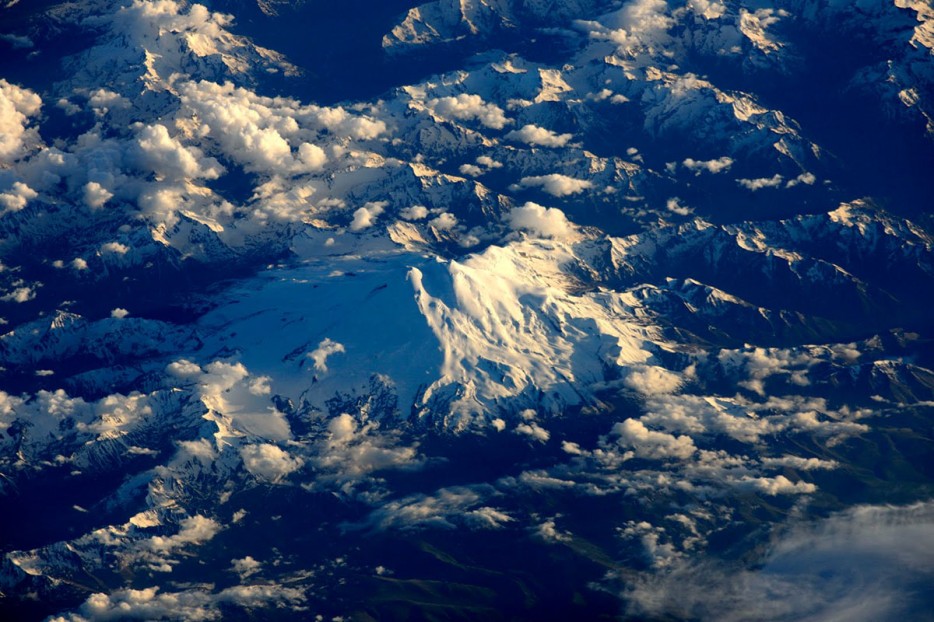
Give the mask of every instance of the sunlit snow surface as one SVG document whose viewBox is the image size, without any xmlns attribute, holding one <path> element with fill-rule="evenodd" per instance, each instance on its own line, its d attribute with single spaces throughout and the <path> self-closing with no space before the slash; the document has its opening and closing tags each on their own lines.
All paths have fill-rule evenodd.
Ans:
<svg viewBox="0 0 934 622">
<path fill-rule="evenodd" d="M 0 12 L 0 618 L 13 620 L 218 619 L 424 620 L 932 620 L 934 576 L 934 315 L 934 12 L 926 1 L 500 0 L 479 2 L 226 0 L 5 3 Z"/>
</svg>

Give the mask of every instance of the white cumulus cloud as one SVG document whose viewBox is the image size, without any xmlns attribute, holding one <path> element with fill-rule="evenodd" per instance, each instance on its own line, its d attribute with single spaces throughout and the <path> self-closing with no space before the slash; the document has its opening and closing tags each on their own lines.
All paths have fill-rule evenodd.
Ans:
<svg viewBox="0 0 934 622">
<path fill-rule="evenodd" d="M 553 173 L 548 175 L 523 177 L 518 184 L 514 185 L 516 189 L 537 187 L 549 194 L 556 197 L 562 197 L 577 194 L 593 187 L 593 185 L 591 181 L 573 178 L 562 174 Z"/>
<path fill-rule="evenodd" d="M 675 459 L 687 459 L 695 453 L 696 449 L 692 439 L 688 436 L 675 436 L 670 434 L 649 430 L 641 421 L 634 419 L 628 419 L 613 426 L 613 432 L 619 436 L 618 441 L 621 446 L 631 448 L 637 457 L 656 460 Z"/>
<path fill-rule="evenodd" d="M 284 477 L 300 468 L 304 463 L 302 459 L 291 455 L 274 444 L 263 443 L 248 445 L 242 448 L 240 452 L 244 465 L 249 472 L 259 478 L 271 482 L 278 482 Z"/>
<path fill-rule="evenodd" d="M 0 78 L 0 162 L 10 162 L 18 156 L 28 141 L 38 139 L 34 128 L 27 128 L 28 118 L 38 114 L 42 103 L 40 97 L 30 90 L 19 87 Z"/>
<path fill-rule="evenodd" d="M 11 188 L 0 193 L 0 215 L 21 210 L 26 206 L 29 201 L 38 197 L 38 193 L 23 182 L 17 181 L 12 184 Z"/>
<path fill-rule="evenodd" d="M 512 228 L 517 231 L 521 230 L 540 237 L 561 239 L 573 236 L 575 231 L 573 226 L 568 220 L 563 212 L 557 208 L 548 208 L 532 202 L 528 202 L 522 206 L 512 209 L 506 218 Z"/>
<path fill-rule="evenodd" d="M 350 225 L 350 231 L 360 231 L 372 227 L 375 223 L 376 219 L 383 213 L 387 204 L 384 202 L 369 202 L 359 208 L 354 212 L 353 219 Z"/>
<path fill-rule="evenodd" d="M 551 130 L 532 124 L 527 124 L 518 130 L 514 130 L 505 135 L 505 139 L 517 142 L 522 142 L 530 145 L 556 148 L 566 146 L 573 137 L 571 134 L 558 134 Z"/>
<path fill-rule="evenodd" d="M 486 103 L 479 95 L 463 93 L 453 97 L 445 97 L 429 100 L 426 106 L 438 116 L 460 120 L 479 120 L 484 126 L 495 129 L 501 129 L 511 121 L 505 117 L 504 111 L 494 104 Z"/>
<path fill-rule="evenodd" d="M 99 183 L 95 181 L 90 181 L 84 187 L 83 199 L 86 205 L 93 209 L 101 208 L 115 195 Z"/>
<path fill-rule="evenodd" d="M 683 166 L 699 175 L 702 172 L 706 172 L 716 174 L 727 171 L 732 167 L 734 160 L 729 157 L 725 156 L 719 158 L 705 161 L 688 158 L 683 161 Z"/>
<path fill-rule="evenodd" d="M 753 179 L 741 178 L 736 180 L 739 185 L 749 190 L 754 191 L 766 188 L 776 188 L 781 186 L 784 181 L 783 175 L 777 174 L 772 177 L 766 178 L 751 178 Z"/>
</svg>

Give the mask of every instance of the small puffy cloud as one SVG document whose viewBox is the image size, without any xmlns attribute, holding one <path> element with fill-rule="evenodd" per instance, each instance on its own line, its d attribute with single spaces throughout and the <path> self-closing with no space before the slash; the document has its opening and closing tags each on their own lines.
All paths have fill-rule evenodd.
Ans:
<svg viewBox="0 0 934 622">
<path fill-rule="evenodd" d="M 19 155 L 28 141 L 39 139 L 35 129 L 27 128 L 28 118 L 38 114 L 42 103 L 40 97 L 30 90 L 22 88 L 0 79 L 0 162 L 10 162 Z"/>
<path fill-rule="evenodd" d="M 126 255 L 130 249 L 127 245 L 114 241 L 102 244 L 99 251 L 103 254 Z"/>
<path fill-rule="evenodd" d="M 614 93 L 611 89 L 604 88 L 597 92 L 587 93 L 586 100 L 599 102 L 604 101 L 612 97 Z"/>
<path fill-rule="evenodd" d="M 773 478 L 761 477 L 745 477 L 740 480 L 739 487 L 746 488 L 771 496 L 786 494 L 807 494 L 815 492 L 817 489 L 816 485 L 803 481 L 793 482 L 783 475 L 779 475 Z"/>
<path fill-rule="evenodd" d="M 464 164 L 460 166 L 459 170 L 462 174 L 475 177 L 483 174 L 493 169 L 500 168 L 504 165 L 488 156 L 480 156 L 475 159 L 475 164 Z"/>
<path fill-rule="evenodd" d="M 520 142 L 535 146 L 552 147 L 552 148 L 563 147 L 574 137 L 570 134 L 558 134 L 550 130 L 531 124 L 527 124 L 518 130 L 514 130 L 505 135 L 506 139 L 511 141 Z"/>
<path fill-rule="evenodd" d="M 443 212 L 427 223 L 432 227 L 441 231 L 449 231 L 455 227 L 458 222 L 456 217 L 452 214 L 448 212 Z"/>
<path fill-rule="evenodd" d="M 231 570 L 237 574 L 242 580 L 255 574 L 261 570 L 262 564 L 249 555 L 241 559 L 233 559 L 231 565 Z"/>
<path fill-rule="evenodd" d="M 38 197 L 38 193 L 24 183 L 17 181 L 7 190 L 0 192 L 0 215 L 21 210 L 26 206 L 29 201 Z"/>
<path fill-rule="evenodd" d="M 479 95 L 469 94 L 460 94 L 454 97 L 446 97 L 429 100 L 426 105 L 435 114 L 442 117 L 460 120 L 479 120 L 484 126 L 495 129 L 501 129 L 511 121 L 505 117 L 504 111 L 494 104 L 485 103 Z"/>
<path fill-rule="evenodd" d="M 88 264 L 86 260 L 80 257 L 72 260 L 71 265 L 75 270 L 82 271 L 88 269 Z"/>
<path fill-rule="evenodd" d="M 713 20 L 718 19 L 726 13 L 726 8 L 724 4 L 717 0 L 689 0 L 687 5 L 692 11 L 708 20 Z"/>
<path fill-rule="evenodd" d="M 279 481 L 284 477 L 300 468 L 305 463 L 302 459 L 291 455 L 274 444 L 263 443 L 244 446 L 240 451 L 245 468 L 252 474 L 260 479 L 275 483 Z"/>
<path fill-rule="evenodd" d="M 355 211 L 350 227 L 350 231 L 361 231 L 374 225 L 377 217 L 383 213 L 387 204 L 384 202 L 369 202 Z"/>
<path fill-rule="evenodd" d="M 513 230 L 521 230 L 537 236 L 557 239 L 566 238 L 574 234 L 574 227 L 567 219 L 563 211 L 557 208 L 548 208 L 532 202 L 528 202 L 521 207 L 513 208 L 509 213 L 506 218 Z"/>
<path fill-rule="evenodd" d="M 689 216 L 693 213 L 693 209 L 682 204 L 680 198 L 676 197 L 672 197 L 667 200 L 666 205 L 666 209 L 671 212 L 681 216 Z"/>
<path fill-rule="evenodd" d="M 687 459 L 695 453 L 696 449 L 692 439 L 688 436 L 678 436 L 650 430 L 640 421 L 635 419 L 628 419 L 613 426 L 613 431 L 618 437 L 618 443 L 622 446 L 631 448 L 636 456 L 641 458 L 658 460 L 675 459 Z"/>
<path fill-rule="evenodd" d="M 94 109 L 98 115 L 106 114 L 110 109 L 127 108 L 131 105 L 129 100 L 123 96 L 115 92 L 102 88 L 100 88 L 90 93 L 88 101 L 89 106 Z"/>
<path fill-rule="evenodd" d="M 166 371 L 173 376 L 184 379 L 191 379 L 199 377 L 203 372 L 200 366 L 193 362 L 186 359 L 181 359 L 171 363 L 166 367 Z"/>
<path fill-rule="evenodd" d="M 809 172 L 805 172 L 790 180 L 786 184 L 786 188 L 791 188 L 801 184 L 808 185 L 813 185 L 817 179 L 815 175 Z"/>
<path fill-rule="evenodd" d="M 332 355 L 345 352 L 345 348 L 342 344 L 335 342 L 328 338 L 321 341 L 316 349 L 306 355 L 313 360 L 315 370 L 321 373 L 328 372 L 327 359 Z"/>
<path fill-rule="evenodd" d="M 514 189 L 540 187 L 545 192 L 556 197 L 562 197 L 576 194 L 593 187 L 593 183 L 587 180 L 582 180 L 559 174 L 554 173 L 549 175 L 523 177 L 518 184 L 514 185 Z"/>
<path fill-rule="evenodd" d="M 83 196 L 84 203 L 89 207 L 93 209 L 97 209 L 102 207 L 114 196 L 112 192 L 103 187 L 100 183 L 92 181 L 87 183 L 84 187 Z"/>
<path fill-rule="evenodd" d="M 305 166 L 305 170 L 310 171 L 318 171 L 322 169 L 327 162 L 327 156 L 323 149 L 316 145 L 307 142 L 300 145 L 298 152 L 299 159 Z"/>
<path fill-rule="evenodd" d="M 549 431 L 543 428 L 534 422 L 530 421 L 531 422 L 519 424 L 514 431 L 518 434 L 527 436 L 536 441 L 541 443 L 545 443 L 550 439 L 550 435 Z"/>
<path fill-rule="evenodd" d="M 787 455 L 780 457 L 763 458 L 761 463 L 765 466 L 788 468 L 805 471 L 834 469 L 840 466 L 838 462 L 831 460 L 824 460 L 817 458 L 803 458 L 796 456 Z"/>
<path fill-rule="evenodd" d="M 535 535 L 546 542 L 555 543 L 571 541 L 571 536 L 558 530 L 555 521 L 552 519 L 544 522 L 535 529 Z"/>
<path fill-rule="evenodd" d="M 653 366 L 640 366 L 629 370 L 622 382 L 623 385 L 645 395 L 669 394 L 674 392 L 682 385 L 680 376 L 661 367 Z"/>
<path fill-rule="evenodd" d="M 81 112 L 82 108 L 79 106 L 71 102 L 66 98 L 60 98 L 56 103 L 56 107 L 63 110 L 67 115 L 72 116 Z"/>
<path fill-rule="evenodd" d="M 488 156 L 478 156 L 475 161 L 478 165 L 488 169 L 493 169 L 500 168 L 504 165 L 500 162 L 499 162 Z"/>
<path fill-rule="evenodd" d="M 137 200 L 138 205 L 143 212 L 160 221 L 174 222 L 176 211 L 186 202 L 182 192 L 177 187 L 164 187 L 160 184 L 156 184 L 153 188 L 146 190 L 140 194 Z"/>
<path fill-rule="evenodd" d="M 179 532 L 169 537 L 155 536 L 148 541 L 148 545 L 151 550 L 162 553 L 170 553 L 175 550 L 190 545 L 199 545 L 212 539 L 221 529 L 220 524 L 212 519 L 198 515 L 181 520 Z"/>
<path fill-rule="evenodd" d="M 111 317 L 117 319 L 122 319 L 128 316 L 129 312 L 126 309 L 117 307 L 119 308 L 114 308 L 111 312 Z"/>
<path fill-rule="evenodd" d="M 757 178 L 749 179 L 741 178 L 736 180 L 739 185 L 749 190 L 754 191 L 766 188 L 776 188 L 781 186 L 784 180 L 783 175 L 777 174 L 769 178 Z"/>
<path fill-rule="evenodd" d="M 716 159 L 701 161 L 688 158 L 683 161 L 683 166 L 699 175 L 700 173 L 705 172 L 716 174 L 729 170 L 735 161 L 732 158 L 725 156 Z"/>
<path fill-rule="evenodd" d="M 7 302 L 24 303 L 33 300 L 36 296 L 36 289 L 27 285 L 18 284 L 14 284 L 14 288 L 3 296 L 0 296 L 0 301 Z"/>
<path fill-rule="evenodd" d="M 430 211 L 424 206 L 418 205 L 416 206 L 407 207 L 400 210 L 400 217 L 410 221 L 421 220 L 427 217 Z"/>
</svg>

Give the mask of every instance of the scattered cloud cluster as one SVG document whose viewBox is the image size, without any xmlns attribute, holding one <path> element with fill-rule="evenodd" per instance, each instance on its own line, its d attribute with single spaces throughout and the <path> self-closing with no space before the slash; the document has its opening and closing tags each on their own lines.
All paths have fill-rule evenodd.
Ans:
<svg viewBox="0 0 934 622">
<path fill-rule="evenodd" d="M 546 443 L 550 438 L 550 432 L 544 428 L 535 421 L 536 417 L 536 412 L 530 408 L 521 413 L 521 417 L 523 421 L 516 426 L 515 431 L 518 434 L 529 437 L 530 439 L 540 443 Z"/>
<path fill-rule="evenodd" d="M 225 156 L 243 165 L 247 170 L 269 174 L 282 173 L 308 173 L 320 171 L 328 159 L 320 147 L 303 139 L 310 138 L 308 131 L 303 132 L 296 118 L 304 120 L 311 118 L 317 111 L 301 107 L 298 103 L 290 100 L 262 98 L 247 90 L 228 83 L 222 85 L 203 81 L 186 83 L 180 90 L 180 101 L 201 124 L 199 131 L 204 132 L 216 142 Z M 323 112 L 315 124 L 328 125 L 327 121 L 321 124 L 321 119 L 331 119 L 327 112 Z M 356 132 L 369 136 L 370 132 L 363 128 L 355 128 Z M 335 120 L 337 125 L 346 120 Z"/>
<path fill-rule="evenodd" d="M 392 469 L 418 469 L 424 461 L 419 457 L 416 446 L 400 445 L 396 436 L 391 433 L 380 433 L 380 425 L 375 422 L 360 421 L 349 414 L 343 413 L 331 419 L 327 424 L 324 437 L 314 445 L 310 461 L 319 471 L 315 486 L 334 487 L 346 493 L 351 493 L 355 487 L 368 484 L 373 473 Z"/>
<path fill-rule="evenodd" d="M 804 172 L 794 178 L 786 180 L 783 175 L 777 174 L 771 177 L 763 178 L 754 178 L 750 179 L 744 178 L 740 178 L 736 180 L 739 185 L 751 191 L 755 191 L 767 188 L 777 188 L 781 187 L 790 188 L 800 185 L 813 185 L 817 179 L 815 175 L 809 172 Z"/>
<path fill-rule="evenodd" d="M 223 617 L 224 608 L 236 607 L 248 612 L 260 608 L 280 609 L 296 613 L 306 599 L 302 590 L 273 584 L 233 586 L 213 593 L 209 588 L 193 588 L 178 592 L 165 592 L 156 587 L 119 590 L 109 593 L 92 594 L 76 612 L 50 618 L 50 622 L 99 622 L 122 619 L 159 620 L 217 620 Z"/>
<path fill-rule="evenodd" d="M 475 163 L 465 163 L 459 167 L 459 173 L 473 177 L 477 177 L 488 172 L 493 169 L 502 168 L 503 164 L 495 160 L 489 156 L 480 156 L 476 158 Z"/>
</svg>

